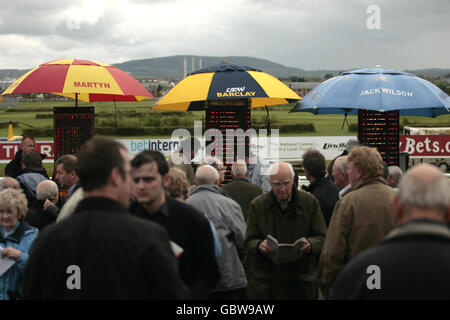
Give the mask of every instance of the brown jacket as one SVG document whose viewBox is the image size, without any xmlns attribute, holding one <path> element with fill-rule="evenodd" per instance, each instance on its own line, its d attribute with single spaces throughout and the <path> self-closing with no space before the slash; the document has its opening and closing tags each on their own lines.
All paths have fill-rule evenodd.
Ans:
<svg viewBox="0 0 450 320">
<path fill-rule="evenodd" d="M 318 274 L 322 292 L 326 297 L 329 289 L 344 266 L 359 253 L 374 246 L 383 240 L 384 236 L 392 230 L 396 225 L 396 219 L 390 204 L 390 197 L 395 194 L 395 190 L 386 185 L 386 181 L 380 177 L 365 179 L 353 187 L 335 206 L 325 240 L 319 263 Z"/>
</svg>

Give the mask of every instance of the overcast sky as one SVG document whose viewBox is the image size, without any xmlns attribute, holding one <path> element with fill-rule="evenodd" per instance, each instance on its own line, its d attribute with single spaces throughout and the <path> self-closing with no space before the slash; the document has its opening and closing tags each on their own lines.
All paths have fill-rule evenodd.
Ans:
<svg viewBox="0 0 450 320">
<path fill-rule="evenodd" d="M 288 66 L 301 68 L 306 70 L 327 69 L 339 70 L 360 67 L 373 67 L 378 64 L 383 67 L 402 70 L 433 67 L 450 69 L 450 0 L 296 0 L 141 0 L 73 0 L 69 1 L 45 0 L 32 1 L 18 0 L 0 0 L 0 69 L 18 68 L 29 69 L 48 61 L 65 58 L 90 59 L 112 64 L 134 59 L 152 58 L 175 55 L 235 56 L 252 56 L 265 59 Z M 366 12 L 371 5 L 376 5 L 375 11 Z"/>
</svg>

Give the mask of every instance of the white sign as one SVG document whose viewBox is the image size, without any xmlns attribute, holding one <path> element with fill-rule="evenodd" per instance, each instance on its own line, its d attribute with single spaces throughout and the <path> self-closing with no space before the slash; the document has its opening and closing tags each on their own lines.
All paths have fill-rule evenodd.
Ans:
<svg viewBox="0 0 450 320">
<path fill-rule="evenodd" d="M 300 160 L 303 154 L 307 149 L 312 148 L 319 150 L 324 155 L 326 159 L 333 159 L 341 154 L 345 150 L 345 145 L 349 140 L 358 138 L 355 136 L 298 136 L 294 137 L 279 137 L 272 141 L 271 138 L 251 139 L 251 150 L 262 155 L 267 155 L 266 160 L 274 161 L 277 159 L 270 157 L 270 153 L 279 155 L 279 158 L 283 160 Z M 178 148 L 180 140 L 165 138 L 167 139 L 147 139 L 119 140 L 127 149 L 131 158 L 143 150 L 153 150 L 161 152 L 164 156 L 169 157 Z M 274 142 L 278 139 L 279 143 Z M 273 152 L 274 150 L 279 152 Z"/>
</svg>

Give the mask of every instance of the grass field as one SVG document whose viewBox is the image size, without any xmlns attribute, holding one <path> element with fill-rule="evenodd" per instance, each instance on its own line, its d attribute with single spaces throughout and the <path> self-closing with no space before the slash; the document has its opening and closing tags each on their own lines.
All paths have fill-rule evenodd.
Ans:
<svg viewBox="0 0 450 320">
<path fill-rule="evenodd" d="M 313 123 L 317 132 L 299 133 L 287 133 L 279 132 L 283 136 L 295 136 L 299 135 L 312 136 L 337 136 L 356 135 L 356 132 L 350 132 L 347 125 L 341 130 L 344 119 L 344 115 L 315 115 L 308 113 L 289 113 L 293 106 L 281 106 L 279 107 L 271 107 L 269 110 L 272 126 L 275 130 L 277 123 L 289 124 L 306 123 Z M 14 129 L 14 135 L 21 135 L 23 129 L 29 126 L 40 128 L 46 127 L 51 128 L 53 125 L 53 107 L 58 106 L 74 106 L 74 101 L 24 101 L 20 102 L 18 106 L 12 110 L 4 109 L 0 109 L 0 123 L 6 123 L 11 120 L 20 122 Z M 119 113 L 134 111 L 142 113 L 150 118 L 153 113 L 165 112 L 151 109 L 156 100 L 152 99 L 139 102 L 118 102 L 116 108 L 118 115 L 117 121 L 119 126 L 134 126 L 137 120 L 135 119 L 128 119 Z M 445 126 L 450 127 L 450 115 L 446 115 L 435 118 L 419 117 L 401 117 L 400 123 L 415 126 Z M 79 106 L 94 106 L 97 116 L 97 120 L 108 120 L 110 121 L 114 119 L 114 104 L 111 102 L 86 103 L 80 102 Z M 205 115 L 205 111 L 196 111 L 198 112 L 181 113 L 184 118 L 188 117 L 189 121 L 199 120 Z M 252 109 L 252 119 L 257 120 L 261 122 L 265 121 L 266 113 L 265 109 Z M 0 137 L 7 136 L 7 125 L 0 126 Z M 357 116 L 347 116 L 348 123 L 357 123 Z M 41 140 L 52 140 L 54 137 L 37 137 Z M 115 138 L 138 138 L 140 137 L 128 136 L 126 137 L 112 137 Z M 44 118 L 36 118 L 36 115 L 45 115 Z"/>
<path fill-rule="evenodd" d="M 0 137 L 7 137 L 7 127 L 6 123 L 10 120 L 20 122 L 14 129 L 14 135 L 21 135 L 24 128 L 31 126 L 36 128 L 53 127 L 53 107 L 58 106 L 65 106 L 69 107 L 74 106 L 74 101 L 45 101 L 21 101 L 18 106 L 12 110 L 4 109 L 0 109 L 0 123 L 4 124 L 0 129 Z M 298 123 L 313 123 L 317 132 L 299 133 L 287 133 L 280 132 L 280 136 L 339 136 L 356 135 L 356 132 L 350 132 L 346 124 L 342 131 L 341 129 L 345 115 L 315 115 L 308 113 L 289 113 L 293 106 L 269 107 L 271 123 L 295 124 Z M 133 126 L 133 119 L 120 118 L 120 112 L 127 112 L 134 111 L 142 113 L 146 116 L 151 117 L 153 113 L 165 112 L 151 109 L 156 100 L 152 99 L 139 102 L 118 102 L 115 109 L 118 113 L 118 123 Z M 443 126 L 450 127 L 450 115 L 446 115 L 435 118 L 419 117 L 401 117 L 400 123 L 415 126 Z M 98 118 L 105 120 L 110 120 L 114 119 L 114 104 L 110 102 L 86 103 L 80 102 L 78 106 L 94 106 Z M 266 118 L 266 111 L 263 109 L 252 109 L 252 119 L 260 122 L 264 122 Z M 184 118 L 188 118 L 191 121 L 200 120 L 205 114 L 204 110 L 199 112 L 180 113 Z M 49 175 L 53 175 L 53 163 L 43 163 Z M 120 138 L 124 139 L 143 138 L 149 136 L 114 136 L 111 138 Z M 348 116 L 348 123 L 357 123 L 357 116 Z M 40 140 L 53 140 L 53 137 L 36 137 Z M 0 173 L 4 173 L 4 168 L 7 164 L 0 164 Z M 46 118 L 36 118 L 37 114 L 42 115 Z M 274 130 L 276 124 L 271 126 Z M 161 137 L 163 136 L 153 136 L 153 138 Z"/>
</svg>

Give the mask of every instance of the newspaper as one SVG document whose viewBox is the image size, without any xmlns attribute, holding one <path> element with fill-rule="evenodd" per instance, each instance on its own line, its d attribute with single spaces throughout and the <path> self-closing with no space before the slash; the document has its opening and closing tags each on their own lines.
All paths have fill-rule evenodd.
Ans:
<svg viewBox="0 0 450 320">
<path fill-rule="evenodd" d="M 275 251 L 268 254 L 268 255 L 274 264 L 280 264 L 293 262 L 302 257 L 303 253 L 299 251 L 307 241 L 304 237 L 301 238 L 292 243 L 279 243 L 278 240 L 269 234 L 266 238 L 267 245 Z"/>
</svg>

